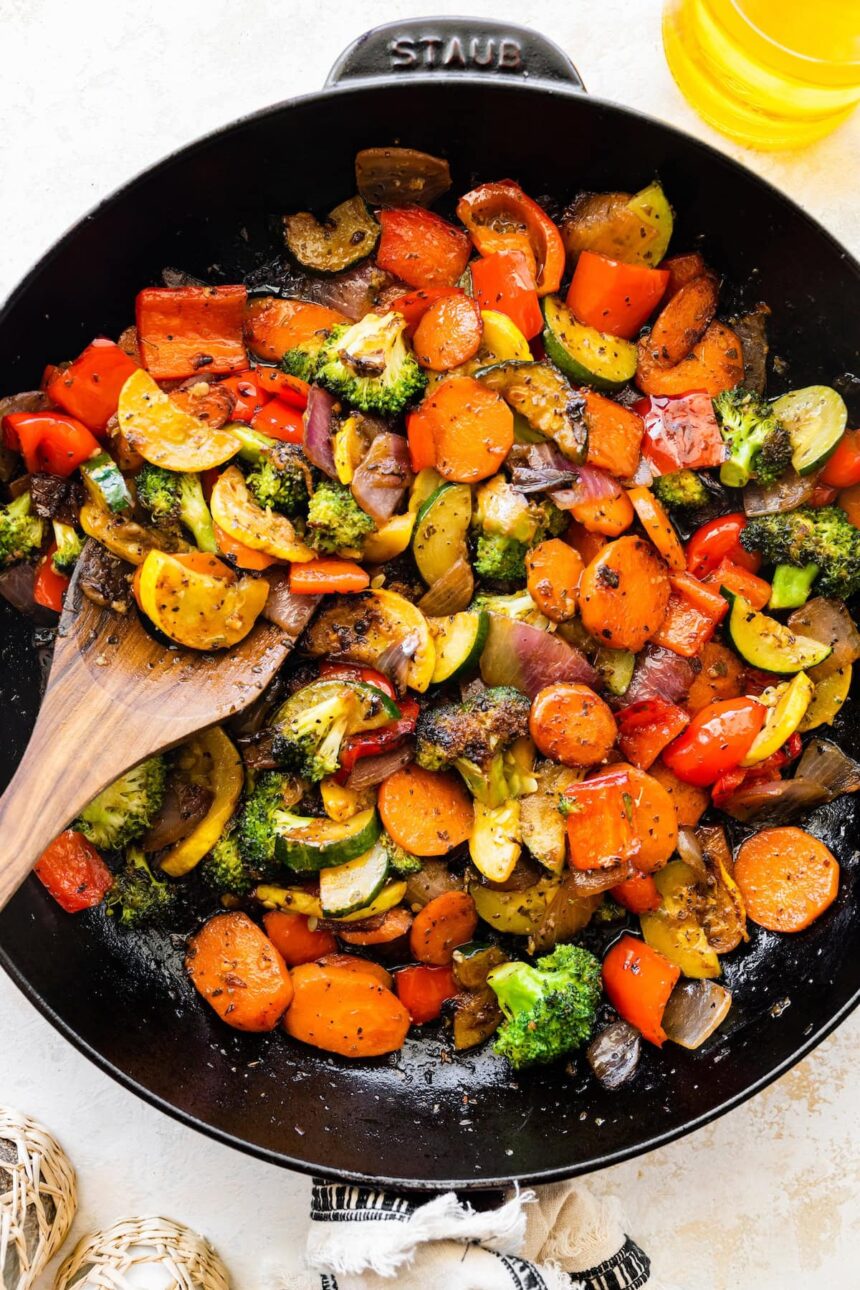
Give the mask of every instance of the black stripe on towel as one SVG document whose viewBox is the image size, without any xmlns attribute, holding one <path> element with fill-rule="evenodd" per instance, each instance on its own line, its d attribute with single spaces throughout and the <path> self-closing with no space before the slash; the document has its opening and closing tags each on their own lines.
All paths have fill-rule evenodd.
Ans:
<svg viewBox="0 0 860 1290">
<path fill-rule="evenodd" d="M 626 1235 L 624 1244 L 614 1256 L 594 1268 L 571 1274 L 572 1281 L 583 1281 L 590 1290 L 640 1290 L 645 1287 L 650 1279 L 651 1264 L 649 1257 Z"/>
<path fill-rule="evenodd" d="M 333 1184 L 315 1180 L 313 1184 L 310 1216 L 312 1221 L 323 1222 L 406 1220 L 413 1211 L 413 1205 L 403 1197 L 381 1191 L 342 1184 Z"/>
<path fill-rule="evenodd" d="M 546 1283 L 534 1264 L 513 1256 L 499 1255 L 500 1261 L 510 1276 L 515 1290 L 548 1290 Z"/>
</svg>

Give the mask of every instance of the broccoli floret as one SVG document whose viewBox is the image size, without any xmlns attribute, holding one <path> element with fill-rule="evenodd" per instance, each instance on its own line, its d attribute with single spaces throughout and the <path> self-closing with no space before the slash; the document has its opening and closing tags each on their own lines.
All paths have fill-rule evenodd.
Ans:
<svg viewBox="0 0 860 1290">
<path fill-rule="evenodd" d="M 315 488 L 309 504 L 307 520 L 307 540 L 318 552 L 331 553 L 343 551 L 360 551 L 366 538 L 375 530 L 375 523 L 358 505 L 348 487 L 333 481 L 325 481 Z"/>
<path fill-rule="evenodd" d="M 814 563 L 819 571 L 815 583 L 816 594 L 845 600 L 860 591 L 860 531 L 852 525 L 844 511 L 834 505 L 816 508 L 804 507 L 785 513 L 759 516 L 749 519 L 741 534 L 742 545 L 749 551 L 760 553 L 766 563 L 773 565 L 790 564 L 800 569 Z"/>
<path fill-rule="evenodd" d="M 281 364 L 284 371 L 307 382 L 313 382 L 320 359 L 323 343 L 328 333 L 318 332 L 301 344 L 287 351 L 284 355 Z"/>
<path fill-rule="evenodd" d="M 387 833 L 383 833 L 380 838 L 380 842 L 387 853 L 391 867 L 401 876 L 419 872 L 423 866 L 422 859 L 409 853 L 392 839 Z"/>
<path fill-rule="evenodd" d="M 114 875 L 114 881 L 106 896 L 107 912 L 116 918 L 122 927 L 133 928 L 161 922 L 175 904 L 177 897 L 177 889 L 167 882 L 154 876 L 142 850 L 137 846 L 131 846 L 127 849 L 123 868 Z"/>
<path fill-rule="evenodd" d="M 57 548 L 52 557 L 52 563 L 55 571 L 61 574 L 68 575 L 72 572 L 83 547 L 83 539 L 73 527 L 54 519 L 52 523 L 55 544 Z"/>
<path fill-rule="evenodd" d="M 513 581 L 524 582 L 526 575 L 525 558 L 529 548 L 527 544 L 514 538 L 498 534 L 480 533 L 477 539 L 473 569 L 479 577 L 496 581 Z"/>
<path fill-rule="evenodd" d="M 563 943 L 533 966 L 522 962 L 511 962 L 492 969 L 488 976 L 488 983 L 495 993 L 505 1018 L 497 1034 L 493 1050 L 507 1059 L 515 1069 L 551 1062 L 583 1044 L 591 1034 L 601 993 L 600 964 L 593 954 L 580 947 Z"/>
<path fill-rule="evenodd" d="M 276 729 L 272 746 L 273 756 L 281 765 L 316 784 L 339 769 L 341 747 L 355 716 L 352 691 L 345 693 L 336 687 L 335 691 L 294 713 L 287 724 Z"/>
<path fill-rule="evenodd" d="M 19 561 L 28 559 L 37 553 L 43 540 L 43 521 L 32 512 L 31 496 L 29 491 L 20 495 L 7 505 L 0 508 L 0 567 L 5 567 Z"/>
<path fill-rule="evenodd" d="M 523 591 L 505 595 L 480 592 L 474 598 L 468 608 L 474 612 L 481 610 L 544 628 L 549 625 L 548 620 L 540 612 L 536 604 L 527 591 Z"/>
<path fill-rule="evenodd" d="M 118 849 L 143 835 L 149 827 L 160 808 L 164 798 L 166 782 L 166 765 L 163 757 L 158 756 L 146 760 L 132 768 L 107 787 L 84 808 L 73 827 L 81 832 L 96 846 L 102 849 Z"/>
<path fill-rule="evenodd" d="M 566 532 L 570 522 L 570 516 L 548 498 L 544 498 L 540 503 L 532 503 L 533 507 L 539 512 L 538 529 L 535 541 L 539 542 L 549 538 L 561 536 Z"/>
<path fill-rule="evenodd" d="M 285 808 L 287 793 L 292 803 L 295 797 L 295 779 L 278 771 L 268 771 L 259 775 L 253 789 L 247 796 L 238 818 L 235 836 L 240 855 L 253 872 L 264 879 L 272 877 L 278 869 L 275 860 L 275 814 Z"/>
<path fill-rule="evenodd" d="M 449 702 L 424 709 L 418 719 L 416 730 L 416 762 L 427 770 L 441 770 L 453 767 L 459 771 L 473 795 L 487 807 L 497 807 L 509 798 L 536 791 L 537 782 L 529 769 L 522 765 L 512 745 L 527 734 L 530 702 L 526 695 L 511 687 L 500 686 L 488 688 L 461 702 Z"/>
<path fill-rule="evenodd" d="M 209 886 L 220 894 L 246 895 L 255 884 L 255 879 L 241 852 L 236 832 L 227 831 L 220 838 L 200 866 L 201 875 Z"/>
<path fill-rule="evenodd" d="M 198 548 L 203 551 L 215 553 L 218 549 L 210 512 L 204 497 L 200 478 L 197 474 L 171 471 L 146 462 L 135 479 L 138 499 L 156 526 L 174 532 L 182 524 L 190 531 Z"/>
<path fill-rule="evenodd" d="M 683 469 L 676 472 L 660 476 L 654 479 L 652 489 L 658 500 L 671 511 L 680 511 L 685 512 L 698 510 L 708 505 L 712 499 L 712 495 L 699 475 L 691 469 Z"/>
<path fill-rule="evenodd" d="M 720 482 L 729 487 L 742 487 L 752 478 L 763 485 L 774 482 L 791 464 L 792 448 L 789 433 L 776 416 L 771 405 L 755 392 L 740 386 L 724 391 L 712 401 L 729 454 L 720 471 Z"/>
<path fill-rule="evenodd" d="M 313 380 L 361 411 L 387 416 L 398 416 L 410 401 L 419 397 L 427 386 L 427 378 L 404 340 L 406 322 L 399 313 L 392 311 L 382 316 L 370 312 L 357 322 L 335 326 L 323 343 Z"/>
<path fill-rule="evenodd" d="M 275 509 L 293 517 L 305 512 L 312 485 L 311 471 L 300 446 L 275 440 L 249 427 L 237 423 L 232 430 L 241 445 L 239 456 L 253 468 L 246 474 L 246 485 L 259 506 Z"/>
</svg>

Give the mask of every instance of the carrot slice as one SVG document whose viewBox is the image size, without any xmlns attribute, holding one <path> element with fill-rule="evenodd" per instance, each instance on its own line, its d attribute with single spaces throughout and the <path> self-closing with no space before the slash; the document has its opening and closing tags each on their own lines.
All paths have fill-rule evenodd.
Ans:
<svg viewBox="0 0 860 1290">
<path fill-rule="evenodd" d="M 733 651 L 719 642 L 711 641 L 703 645 L 700 655 L 701 667 L 690 688 L 685 705 L 692 716 L 714 701 L 739 697 L 743 692 L 744 668 Z"/>
<path fill-rule="evenodd" d="M 526 557 L 527 589 L 540 610 L 545 616 L 555 622 L 562 622 L 575 616 L 577 590 L 584 567 L 583 559 L 577 550 L 559 538 L 546 540 L 530 550 Z"/>
<path fill-rule="evenodd" d="M 395 986 L 398 997 L 409 1012 L 413 1023 L 418 1025 L 438 1019 L 445 1001 L 457 995 L 459 991 L 450 966 L 430 966 L 421 964 L 404 968 L 395 974 Z"/>
<path fill-rule="evenodd" d="M 321 558 L 303 563 L 293 563 L 290 567 L 290 593 L 295 594 L 346 594 L 364 591 L 369 586 L 370 580 L 369 574 L 358 564 L 352 560 L 333 558 Z"/>
<path fill-rule="evenodd" d="M 607 537 L 588 529 L 578 520 L 572 519 L 565 534 L 564 540 L 574 548 L 580 555 L 585 565 L 590 564 L 607 544 Z"/>
<path fill-rule="evenodd" d="M 529 729 L 535 744 L 545 756 L 569 766 L 590 766 L 604 761 L 615 741 L 617 733 L 616 722 L 607 704 L 586 685 L 569 682 L 556 682 L 539 691 L 532 704 L 529 720 Z"/>
<path fill-rule="evenodd" d="M 420 963 L 442 966 L 452 963 L 454 950 L 461 945 L 468 943 L 474 935 L 478 922 L 474 899 L 464 891 L 448 891 L 433 899 L 415 916 L 410 934 L 410 946 L 412 954 Z"/>
<path fill-rule="evenodd" d="M 210 919 L 191 940 L 186 958 L 186 967 L 196 989 L 226 1023 L 239 1030 L 257 1032 L 272 1031 L 293 999 L 293 987 L 284 960 L 273 944 L 247 915 L 237 912 L 220 914 Z"/>
<path fill-rule="evenodd" d="M 361 947 L 375 945 L 388 944 L 408 934 L 412 924 L 412 915 L 409 910 L 401 906 L 385 912 L 379 926 L 363 931 L 347 931 L 349 924 L 344 924 L 344 930 L 338 932 L 339 939 L 346 944 Z"/>
<path fill-rule="evenodd" d="M 683 253 L 661 261 L 661 267 L 669 272 L 669 280 L 665 295 L 667 302 L 685 285 L 695 279 L 706 274 L 708 270 L 703 257 L 698 253 Z"/>
<path fill-rule="evenodd" d="M 682 285 L 659 313 L 646 340 L 651 358 L 657 366 L 664 369 L 675 366 L 689 355 L 694 346 L 701 338 L 714 317 L 718 300 L 718 287 L 716 279 L 712 275 L 704 274 Z"/>
<path fill-rule="evenodd" d="M 398 1050 L 403 1046 L 410 1023 L 409 1014 L 403 1005 L 387 987 L 369 976 L 339 967 L 322 967 L 317 964 L 305 964 L 294 969 L 292 976 L 294 995 L 293 1003 L 284 1019 L 284 1030 L 294 1038 L 321 1049 L 351 1058 L 375 1057 Z"/>
<path fill-rule="evenodd" d="M 433 772 L 411 763 L 391 775 L 379 786 L 378 809 L 386 830 L 396 843 L 413 855 L 421 857 L 443 855 L 470 837 L 473 826 L 473 809 L 471 797 L 457 774 L 453 772 Z"/>
<path fill-rule="evenodd" d="M 627 536 L 607 544 L 585 569 L 580 584 L 580 611 L 583 624 L 589 633 L 606 645 L 638 652 L 659 628 L 665 614 L 671 588 L 665 566 L 650 543 L 639 537 Z"/>
<path fill-rule="evenodd" d="M 513 445 L 513 413 L 501 397 L 470 377 L 450 377 L 440 383 L 425 400 L 421 411 L 432 426 L 436 469 L 449 481 L 470 483 L 489 477 L 498 470 Z"/>
<path fill-rule="evenodd" d="M 798 827 L 778 827 L 763 830 L 742 844 L 734 866 L 734 877 L 743 897 L 749 918 L 766 929 L 781 932 L 798 932 L 809 926 L 834 902 L 838 891 L 840 869 L 837 860 L 824 844 Z"/>
<path fill-rule="evenodd" d="M 709 790 L 682 781 L 659 759 L 649 769 L 649 773 L 665 790 L 672 802 L 679 827 L 694 828 L 710 804 Z"/>
<path fill-rule="evenodd" d="M 407 335 L 411 336 L 429 308 L 438 301 L 448 297 L 465 295 L 459 287 L 436 286 L 420 288 L 396 297 L 389 302 L 387 308 L 401 314 L 406 322 Z"/>
<path fill-rule="evenodd" d="M 713 396 L 742 383 L 744 378 L 744 366 L 741 342 L 733 330 L 719 321 L 713 321 L 693 349 L 691 354 L 673 367 L 662 369 L 652 358 L 648 337 L 639 343 L 636 385 L 646 394 L 658 396 L 675 396 L 702 390 Z"/>
<path fill-rule="evenodd" d="M 618 495 L 590 500 L 575 505 L 571 510 L 571 515 L 588 530 L 610 537 L 617 537 L 629 528 L 634 518 L 634 509 L 627 494 L 619 488 Z"/>
<path fill-rule="evenodd" d="M 610 895 L 626 910 L 637 915 L 655 910 L 661 906 L 661 895 L 651 874 L 637 873 L 610 889 Z"/>
<path fill-rule="evenodd" d="M 660 501 L 647 487 L 634 487 L 628 491 L 628 496 L 647 535 L 672 571 L 679 573 L 686 571 L 686 555 L 677 533 L 665 509 Z"/>
<path fill-rule="evenodd" d="M 617 477 L 626 478 L 633 475 L 637 467 L 644 430 L 643 420 L 636 412 L 622 406 L 611 399 L 587 389 L 579 389 L 585 401 L 585 419 L 588 431 L 587 463 L 608 471 Z"/>
<path fill-rule="evenodd" d="M 480 348 L 482 333 L 481 311 L 477 303 L 463 293 L 439 298 L 426 311 L 418 324 L 414 334 L 413 345 L 419 364 L 434 371 L 447 371 L 471 359 Z"/>
<path fill-rule="evenodd" d="M 316 960 L 318 966 L 326 968 L 332 967 L 367 976 L 382 985 L 387 989 L 393 989 L 393 979 L 391 975 L 381 964 L 374 961 L 357 955 L 340 952 L 332 952 L 324 955 Z"/>
<path fill-rule="evenodd" d="M 653 872 L 666 864 L 677 844 L 677 820 L 672 800 L 662 785 L 652 775 L 622 763 L 601 771 L 590 778 L 567 789 L 565 795 L 572 806 L 566 819 L 571 862 L 573 869 L 586 870 L 610 867 L 620 860 L 629 860 L 642 872 Z"/>
<path fill-rule="evenodd" d="M 308 917 L 288 911 L 271 911 L 264 916 L 263 922 L 267 935 L 286 963 L 290 967 L 317 960 L 322 956 L 337 950 L 337 941 L 331 932 L 310 928 Z"/>
<path fill-rule="evenodd" d="M 213 522 L 213 528 L 217 545 L 220 553 L 233 557 L 240 568 L 248 570 L 263 570 L 278 562 L 277 558 L 264 552 L 255 550 L 234 539 Z"/>
<path fill-rule="evenodd" d="M 346 317 L 337 311 L 314 303 L 277 297 L 258 297 L 249 301 L 245 311 L 244 334 L 249 349 L 260 358 L 276 363 L 280 361 L 288 350 L 308 340 L 317 333 L 347 321 Z"/>
</svg>

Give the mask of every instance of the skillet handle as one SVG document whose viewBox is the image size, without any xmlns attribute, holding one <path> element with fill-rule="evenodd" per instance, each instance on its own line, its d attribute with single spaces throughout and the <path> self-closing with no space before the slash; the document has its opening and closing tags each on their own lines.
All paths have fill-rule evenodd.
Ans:
<svg viewBox="0 0 860 1290">
<path fill-rule="evenodd" d="M 353 41 L 337 59 L 326 81 L 327 87 L 354 80 L 369 81 L 386 81 L 415 76 L 437 79 L 483 78 L 524 80 L 545 87 L 585 92 L 584 82 L 573 63 L 560 47 L 543 35 L 527 27 L 480 18 L 447 18 L 409 19 L 376 27 Z"/>
</svg>

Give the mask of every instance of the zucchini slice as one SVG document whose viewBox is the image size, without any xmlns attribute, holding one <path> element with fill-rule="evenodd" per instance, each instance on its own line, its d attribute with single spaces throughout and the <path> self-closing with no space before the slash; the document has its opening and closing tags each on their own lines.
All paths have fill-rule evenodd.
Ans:
<svg viewBox="0 0 860 1290">
<path fill-rule="evenodd" d="M 445 483 L 435 490 L 419 509 L 412 539 L 413 553 L 418 569 L 429 587 L 443 576 L 457 560 L 466 556 L 466 537 L 472 517 L 472 492 L 467 484 Z"/>
<path fill-rule="evenodd" d="M 285 241 L 290 252 L 300 265 L 314 272 L 335 273 L 348 269 L 367 257 L 374 249 L 380 236 L 380 229 L 361 197 L 357 195 L 333 209 L 323 222 L 318 221 L 310 212 L 303 212 L 285 216 L 283 221 Z"/>
<path fill-rule="evenodd" d="M 602 647 L 596 653 L 593 662 L 607 691 L 614 696 L 624 696 L 631 682 L 635 665 L 636 657 L 632 651 Z"/>
<path fill-rule="evenodd" d="M 369 808 L 343 822 L 336 822 L 326 818 L 299 817 L 287 811 L 279 812 L 275 854 L 278 861 L 297 872 L 315 872 L 331 866 L 339 866 L 364 854 L 374 845 L 381 833 L 381 825 L 375 808 Z"/>
<path fill-rule="evenodd" d="M 637 348 L 631 342 L 603 333 L 576 320 L 566 306 L 558 297 L 547 296 L 543 302 L 545 327 L 542 335 L 547 356 L 571 380 L 601 389 L 610 390 L 622 386 L 635 376 L 637 364 Z"/>
<path fill-rule="evenodd" d="M 94 502 L 104 508 L 115 513 L 130 511 L 133 506 L 133 500 L 124 478 L 116 463 L 106 451 L 100 451 L 81 464 L 80 470 L 87 491 Z"/>
<path fill-rule="evenodd" d="M 286 888 L 270 884 L 261 884 L 254 890 L 254 897 L 268 909 L 282 909 L 316 918 L 323 918 L 320 897 L 311 889 L 299 887 Z M 345 916 L 342 921 L 346 923 L 355 922 L 386 912 L 401 903 L 405 897 L 407 884 L 404 880 L 388 882 L 367 907 L 355 910 L 352 914 Z"/>
<path fill-rule="evenodd" d="M 655 180 L 630 198 L 627 204 L 627 211 L 641 222 L 644 232 L 649 235 L 640 239 L 640 243 L 647 243 L 641 250 L 641 260 L 651 267 L 657 266 L 666 255 L 673 230 L 673 212 L 660 183 Z"/>
<path fill-rule="evenodd" d="M 832 653 L 832 647 L 807 637 L 796 634 L 775 619 L 757 611 L 742 597 L 723 587 L 722 593 L 730 603 L 730 612 L 727 621 L 729 635 L 740 656 L 754 667 L 777 674 L 788 675 L 807 670 L 818 665 Z"/>
<path fill-rule="evenodd" d="M 344 864 L 324 869 L 320 875 L 320 902 L 324 917 L 340 918 L 371 905 L 384 886 L 388 875 L 389 861 L 387 852 L 381 842 L 377 842 L 369 851 Z"/>
<path fill-rule="evenodd" d="M 835 389 L 825 386 L 812 386 L 791 391 L 774 401 L 773 410 L 788 431 L 793 449 L 792 464 L 796 472 L 802 476 L 822 468 L 839 443 L 847 424 L 847 409 L 844 401 Z"/>
<path fill-rule="evenodd" d="M 468 889 L 474 900 L 478 916 L 499 933 L 529 936 L 540 922 L 561 884 L 557 877 L 549 877 L 522 891 L 500 891 L 474 882 Z"/>
<path fill-rule="evenodd" d="M 511 360 L 478 369 L 474 375 L 480 382 L 501 395 L 513 410 L 523 418 L 530 429 L 554 440 L 563 454 L 574 464 L 581 464 L 587 457 L 588 435 L 585 414 L 585 399 L 573 389 L 563 375 L 549 363 Z"/>
<path fill-rule="evenodd" d="M 436 648 L 436 662 L 431 683 L 437 684 L 457 678 L 477 666 L 485 643 L 489 627 L 489 616 L 484 610 L 476 611 L 464 611 L 447 617 L 428 619 L 429 626 Z"/>
</svg>

